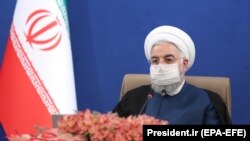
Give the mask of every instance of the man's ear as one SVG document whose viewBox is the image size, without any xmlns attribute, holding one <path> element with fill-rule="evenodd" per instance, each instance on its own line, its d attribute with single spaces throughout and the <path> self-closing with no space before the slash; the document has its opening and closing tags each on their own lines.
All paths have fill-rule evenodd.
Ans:
<svg viewBox="0 0 250 141">
<path fill-rule="evenodd" d="M 186 72 L 188 69 L 189 60 L 185 58 L 183 60 L 183 68 Z"/>
</svg>

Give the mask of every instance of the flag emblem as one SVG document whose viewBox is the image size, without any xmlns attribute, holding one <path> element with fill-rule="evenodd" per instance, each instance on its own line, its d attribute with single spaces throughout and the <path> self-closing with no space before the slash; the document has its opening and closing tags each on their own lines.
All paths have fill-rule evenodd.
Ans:
<svg viewBox="0 0 250 141">
<path fill-rule="evenodd" d="M 28 18 L 26 22 L 27 31 L 25 33 L 27 40 L 32 48 L 37 48 L 41 50 L 46 51 L 53 49 L 58 46 L 59 42 L 60 44 L 62 33 L 61 35 L 60 26 L 60 22 L 58 17 L 54 15 L 49 11 L 44 9 L 40 9 L 31 13 Z"/>
</svg>

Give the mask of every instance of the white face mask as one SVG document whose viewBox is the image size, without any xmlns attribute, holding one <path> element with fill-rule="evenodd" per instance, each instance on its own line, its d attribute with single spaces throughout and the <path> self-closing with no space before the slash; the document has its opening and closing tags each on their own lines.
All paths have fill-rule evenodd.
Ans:
<svg viewBox="0 0 250 141">
<path fill-rule="evenodd" d="M 167 64 L 161 65 L 163 64 L 155 65 L 151 65 L 150 67 L 150 71 L 151 81 L 153 84 L 160 85 L 168 85 L 173 84 L 179 82 L 180 82 L 181 78 L 179 69 L 178 64 L 179 63 L 174 63 L 176 64 Z"/>
</svg>

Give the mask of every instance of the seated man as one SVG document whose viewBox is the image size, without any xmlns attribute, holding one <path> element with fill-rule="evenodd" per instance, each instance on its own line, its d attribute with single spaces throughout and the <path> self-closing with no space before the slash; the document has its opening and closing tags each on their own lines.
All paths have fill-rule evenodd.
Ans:
<svg viewBox="0 0 250 141">
<path fill-rule="evenodd" d="M 189 35 L 180 29 L 172 26 L 160 26 L 150 32 L 146 37 L 144 47 L 146 57 L 150 64 L 150 69 L 151 85 L 147 85 L 136 88 L 126 93 L 120 102 L 114 107 L 113 112 L 117 112 L 119 116 L 124 117 L 131 115 L 145 114 L 156 117 L 156 118 L 166 120 L 171 124 L 231 124 L 231 120 L 226 107 L 219 95 L 213 92 L 207 90 L 201 89 L 187 83 L 184 76 L 187 70 L 190 69 L 194 62 L 195 58 L 195 47 L 193 42 Z"/>
</svg>

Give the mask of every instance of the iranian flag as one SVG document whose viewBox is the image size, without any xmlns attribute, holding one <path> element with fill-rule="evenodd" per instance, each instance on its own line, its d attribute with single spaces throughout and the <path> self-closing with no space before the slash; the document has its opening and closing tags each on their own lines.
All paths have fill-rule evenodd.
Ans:
<svg viewBox="0 0 250 141">
<path fill-rule="evenodd" d="M 0 75 L 0 119 L 4 129 L 7 134 L 17 133 L 36 133 L 35 126 L 51 127 L 52 123 L 51 118 L 51 114 L 74 114 L 77 110 L 74 79 L 69 30 L 65 0 L 17 0 L 17 2 L 11 27 Z"/>
</svg>

